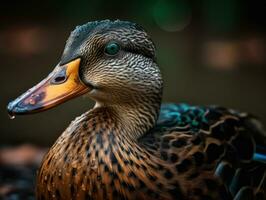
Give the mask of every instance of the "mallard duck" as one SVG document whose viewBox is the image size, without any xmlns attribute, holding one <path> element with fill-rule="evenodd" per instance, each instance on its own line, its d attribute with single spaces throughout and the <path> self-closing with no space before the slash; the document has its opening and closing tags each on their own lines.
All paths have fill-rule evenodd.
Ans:
<svg viewBox="0 0 266 200">
<path fill-rule="evenodd" d="M 10 115 L 18 115 L 39 112 L 53 107 L 72 98 L 85 94 L 96 102 L 93 108 L 75 119 L 56 141 L 44 158 L 38 173 L 36 191 L 38 200 L 63 199 L 83 200 L 92 199 L 179 199 L 202 199 L 206 200 L 215 199 L 235 200 L 250 199 L 265 199 L 266 173 L 266 136 L 259 121 L 247 114 L 216 106 L 193 106 L 185 104 L 161 104 L 163 84 L 162 77 L 156 60 L 154 43 L 141 26 L 127 21 L 115 21 L 106 20 L 87 23 L 77 27 L 71 34 L 67 41 L 61 60 L 52 73 L 44 80 L 9 104 L 8 111 Z"/>
</svg>

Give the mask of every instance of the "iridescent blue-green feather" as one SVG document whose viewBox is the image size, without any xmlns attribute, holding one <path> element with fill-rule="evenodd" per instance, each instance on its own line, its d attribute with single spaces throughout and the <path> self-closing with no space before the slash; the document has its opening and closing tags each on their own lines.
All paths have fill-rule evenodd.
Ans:
<svg viewBox="0 0 266 200">
<path fill-rule="evenodd" d="M 140 140 L 147 146 L 147 148 L 151 147 L 151 151 L 156 155 L 156 147 L 160 146 L 158 153 L 163 160 L 170 161 L 167 155 L 167 151 L 173 152 L 174 148 L 170 148 L 163 142 L 169 140 L 169 144 L 175 145 L 172 147 L 178 147 L 177 153 L 181 160 L 190 160 L 192 155 L 203 155 L 200 162 L 202 167 L 198 165 L 199 160 L 198 156 L 192 163 L 191 168 L 196 171 L 203 170 L 200 174 L 204 174 L 205 169 L 213 170 L 213 177 L 201 177 L 203 180 L 208 179 L 218 179 L 221 184 L 219 191 L 221 199 L 229 199 L 240 200 L 250 196 L 259 199 L 266 199 L 265 191 L 266 183 L 266 138 L 265 133 L 259 122 L 253 117 L 245 113 L 241 113 L 234 110 L 216 106 L 191 106 L 187 104 L 163 104 L 161 107 L 160 115 L 156 126 Z M 184 149 L 188 149 L 189 154 L 184 154 Z M 195 184 L 200 181 L 200 177 L 196 178 Z M 192 153 L 193 149 L 196 149 L 194 154 Z"/>
</svg>

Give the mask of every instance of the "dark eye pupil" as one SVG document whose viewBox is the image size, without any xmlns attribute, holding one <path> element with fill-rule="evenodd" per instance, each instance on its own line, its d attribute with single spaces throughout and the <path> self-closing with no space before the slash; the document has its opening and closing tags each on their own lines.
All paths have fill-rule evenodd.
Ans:
<svg viewBox="0 0 266 200">
<path fill-rule="evenodd" d="M 120 49 L 119 45 L 116 43 L 112 43 L 114 42 L 107 44 L 106 49 L 105 47 L 105 52 L 110 55 L 114 55 L 117 54 Z"/>
</svg>

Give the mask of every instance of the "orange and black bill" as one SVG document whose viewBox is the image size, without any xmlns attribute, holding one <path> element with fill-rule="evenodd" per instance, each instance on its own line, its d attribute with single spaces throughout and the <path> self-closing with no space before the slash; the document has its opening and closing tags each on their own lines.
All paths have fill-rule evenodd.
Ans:
<svg viewBox="0 0 266 200">
<path fill-rule="evenodd" d="M 53 71 L 48 77 L 32 88 L 13 101 L 9 103 L 7 108 L 10 115 L 14 115 L 27 114 L 43 111 L 58 105 L 70 99 L 80 95 L 84 94 L 91 89 L 85 85 L 81 81 L 79 77 L 79 73 L 80 57 L 66 64 L 61 66 L 57 65 Z"/>
</svg>

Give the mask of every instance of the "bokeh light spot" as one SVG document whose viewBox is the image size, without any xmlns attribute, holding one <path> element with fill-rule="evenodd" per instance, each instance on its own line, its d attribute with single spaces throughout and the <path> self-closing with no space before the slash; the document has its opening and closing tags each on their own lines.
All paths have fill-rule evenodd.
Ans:
<svg viewBox="0 0 266 200">
<path fill-rule="evenodd" d="M 191 11 L 190 7 L 186 1 L 182 0 L 174 1 L 176 0 L 158 0 L 154 6 L 153 12 L 153 16 L 155 21 L 160 28 L 166 31 L 172 32 L 184 30 L 183 29 L 190 23 L 191 19 Z"/>
</svg>

